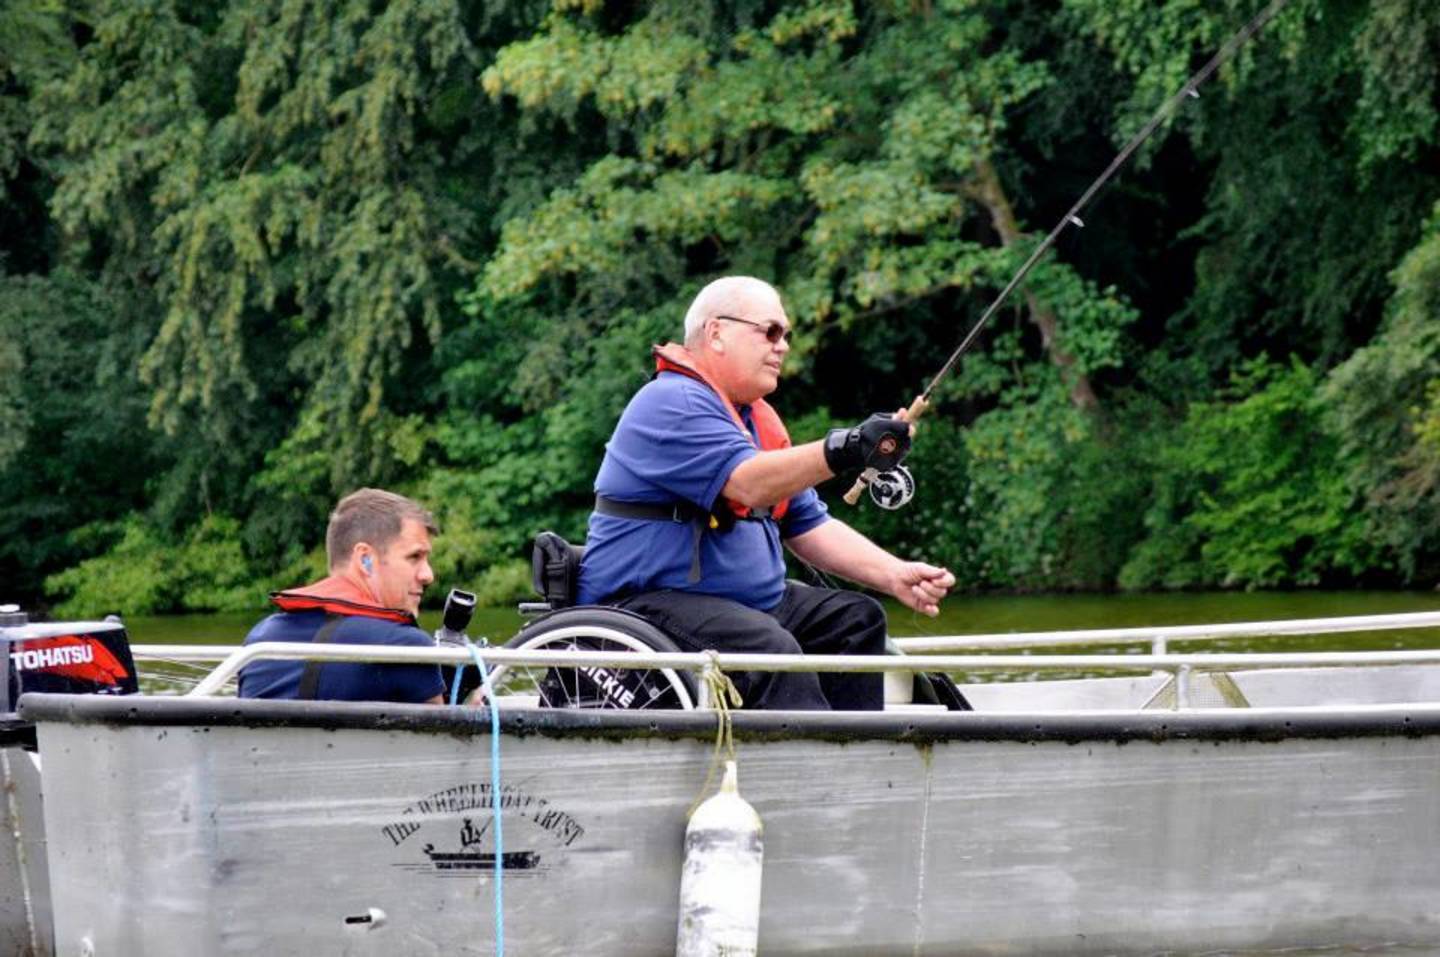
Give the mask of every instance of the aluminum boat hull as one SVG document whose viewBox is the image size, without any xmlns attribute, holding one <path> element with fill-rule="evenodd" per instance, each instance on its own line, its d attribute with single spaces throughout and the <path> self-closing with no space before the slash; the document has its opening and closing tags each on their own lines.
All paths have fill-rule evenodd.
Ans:
<svg viewBox="0 0 1440 957">
<path fill-rule="evenodd" d="M 33 748 L 33 735 L 22 729 L 0 729 L 0 953 L 20 957 L 49 957 L 53 952 L 52 925 L 45 836 L 43 827 L 41 777 L 38 759 Z"/>
<path fill-rule="evenodd" d="M 735 715 L 741 790 L 765 826 L 761 954 L 1173 954 L 1393 945 L 1440 948 L 1440 706 L 1383 704 L 1329 712 L 1303 709 L 838 715 L 745 713 Z M 22 700 L 22 716 L 39 727 L 57 953 L 132 954 L 490 954 L 494 947 L 491 739 L 485 715 L 414 706 L 216 700 L 79 698 L 35 695 Z M 526 863 L 504 871 L 504 933 L 510 954 L 673 954 L 685 819 L 712 765 L 713 713 L 515 712 L 501 715 L 503 860 Z"/>
</svg>

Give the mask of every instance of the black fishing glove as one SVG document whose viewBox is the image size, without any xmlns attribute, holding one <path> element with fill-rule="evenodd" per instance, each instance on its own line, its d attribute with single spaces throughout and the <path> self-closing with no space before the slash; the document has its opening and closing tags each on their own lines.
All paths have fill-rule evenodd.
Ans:
<svg viewBox="0 0 1440 957">
<path fill-rule="evenodd" d="M 860 424 L 848 429 L 833 429 L 827 435 L 823 449 L 827 465 L 835 475 L 864 468 L 874 468 L 880 471 L 886 471 L 900 464 L 908 453 L 911 443 L 908 423 L 891 415 L 875 414 Z"/>
</svg>

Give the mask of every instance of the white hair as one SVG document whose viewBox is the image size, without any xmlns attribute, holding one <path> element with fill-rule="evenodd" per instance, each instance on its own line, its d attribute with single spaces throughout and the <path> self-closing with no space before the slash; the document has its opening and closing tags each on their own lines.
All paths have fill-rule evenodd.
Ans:
<svg viewBox="0 0 1440 957">
<path fill-rule="evenodd" d="M 762 280 L 748 276 L 728 276 L 714 280 L 701 289 L 687 310 L 684 321 L 684 343 L 688 346 L 696 345 L 701 338 L 706 321 L 721 315 L 734 315 L 743 313 L 756 296 L 773 297 L 774 301 L 779 302 L 779 293 L 774 287 Z M 748 318 L 742 314 L 738 318 Z"/>
</svg>

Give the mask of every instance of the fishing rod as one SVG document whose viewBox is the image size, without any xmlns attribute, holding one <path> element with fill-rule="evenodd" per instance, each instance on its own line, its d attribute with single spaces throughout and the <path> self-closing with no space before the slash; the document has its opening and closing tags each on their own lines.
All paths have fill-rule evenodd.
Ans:
<svg viewBox="0 0 1440 957">
<path fill-rule="evenodd" d="M 1139 148 L 1188 99 L 1199 99 L 1198 88 L 1287 5 L 1290 0 L 1273 0 L 1265 8 L 1225 42 L 1212 58 L 1163 103 L 1141 130 L 1126 144 L 1100 176 L 1092 183 L 1036 248 L 984 312 L 923 391 L 901 415 L 907 422 L 915 423 L 927 409 L 934 390 L 969 349 L 992 317 L 1022 283 L 1031 270 L 1068 227 L 1084 228 L 1079 214 Z M 885 508 L 898 508 L 909 501 L 914 491 L 914 480 L 902 466 L 882 474 L 873 468 L 864 469 L 844 498 L 846 504 L 855 505 L 866 487 L 876 483 L 871 491 L 872 499 Z"/>
</svg>

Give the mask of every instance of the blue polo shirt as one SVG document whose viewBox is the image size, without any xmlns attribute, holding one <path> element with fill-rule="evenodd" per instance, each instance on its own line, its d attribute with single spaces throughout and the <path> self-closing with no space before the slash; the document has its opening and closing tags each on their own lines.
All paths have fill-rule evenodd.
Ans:
<svg viewBox="0 0 1440 957">
<path fill-rule="evenodd" d="M 775 607 L 783 596 L 785 571 L 781 540 L 801 535 L 828 520 L 827 508 L 812 488 L 793 496 L 783 521 L 740 521 L 728 532 L 706 531 L 701 540 L 701 581 L 689 582 L 693 548 L 692 523 L 629 519 L 591 513 L 579 582 L 579 602 L 591 605 L 653 590 L 670 589 L 726 597 L 762 611 Z M 738 430 L 719 395 L 703 383 L 676 372 L 663 372 L 636 393 L 620 418 L 595 480 L 595 492 L 617 501 L 663 504 L 685 501 L 708 511 L 727 506 L 717 498 L 735 468 L 758 453 L 756 445 Z M 747 405 L 739 409 L 753 437 L 756 432 Z"/>
<path fill-rule="evenodd" d="M 322 664 L 316 690 L 316 699 L 335 700 L 423 703 L 446 691 L 438 665 L 330 662 Z M 328 637 L 328 643 L 342 644 L 434 647 L 434 639 L 415 626 L 363 616 L 346 616 Z M 298 694 L 306 662 L 293 660 L 259 659 L 245 666 L 240 673 L 239 698 L 295 699 Z M 268 641 L 291 642 L 311 642 L 327 620 L 326 612 L 319 610 L 274 613 L 257 624 L 245 639 L 245 645 Z"/>
</svg>

